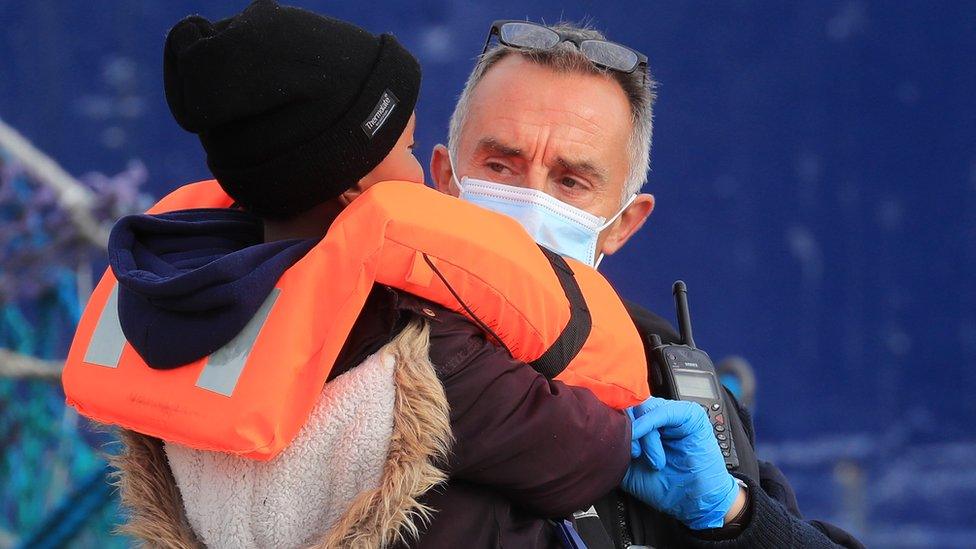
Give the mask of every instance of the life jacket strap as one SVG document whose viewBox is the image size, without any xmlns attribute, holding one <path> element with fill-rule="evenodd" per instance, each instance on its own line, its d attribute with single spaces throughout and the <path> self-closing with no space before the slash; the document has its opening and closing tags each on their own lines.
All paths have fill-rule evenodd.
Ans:
<svg viewBox="0 0 976 549">
<path fill-rule="evenodd" d="M 592 329 L 592 317 L 578 282 L 571 268 L 562 256 L 540 245 L 539 246 L 550 262 L 570 305 L 570 319 L 556 340 L 540 357 L 530 363 L 535 370 L 552 380 L 565 369 L 580 352 L 588 338 Z"/>
</svg>

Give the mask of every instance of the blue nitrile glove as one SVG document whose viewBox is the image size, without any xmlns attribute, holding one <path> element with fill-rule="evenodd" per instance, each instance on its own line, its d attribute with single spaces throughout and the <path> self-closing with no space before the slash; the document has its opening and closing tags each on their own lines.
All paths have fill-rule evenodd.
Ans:
<svg viewBox="0 0 976 549">
<path fill-rule="evenodd" d="M 674 401 L 652 397 L 642 403 L 626 410 L 632 421 L 632 460 L 621 487 L 645 503 L 676 518 L 692 529 L 717 528 L 723 526 L 725 516 L 738 495 L 738 485 L 728 472 L 705 411 L 696 402 Z"/>
</svg>

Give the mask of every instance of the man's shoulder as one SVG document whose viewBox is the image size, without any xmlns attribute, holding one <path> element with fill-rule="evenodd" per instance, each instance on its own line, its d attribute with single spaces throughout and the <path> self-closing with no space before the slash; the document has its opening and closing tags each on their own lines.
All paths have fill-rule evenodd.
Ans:
<svg viewBox="0 0 976 549">
<path fill-rule="evenodd" d="M 450 374 L 470 361 L 480 351 L 492 349 L 509 357 L 502 347 L 490 343 L 481 327 L 467 317 L 444 306 L 401 290 L 389 288 L 394 296 L 394 306 L 402 315 L 409 314 L 420 316 L 430 321 L 431 347 L 431 360 L 441 373 Z M 680 340 L 678 334 L 667 320 L 635 302 L 622 299 L 627 311 L 641 334 L 658 334 L 665 343 L 676 343 Z"/>
<path fill-rule="evenodd" d="M 670 323 L 662 317 L 652 312 L 643 306 L 635 302 L 621 298 L 622 301 L 633 321 L 642 335 L 654 334 L 659 335 L 664 343 L 677 343 L 679 340 L 679 336 Z"/>
<path fill-rule="evenodd" d="M 439 304 L 401 290 L 385 287 L 383 294 L 401 318 L 412 314 L 429 320 L 431 341 L 430 358 L 441 375 L 449 375 L 482 355 L 504 355 L 504 358 L 511 359 L 503 347 L 492 344 L 487 338 L 481 327 L 464 315 Z M 680 337 L 667 320 L 635 302 L 621 299 L 633 321 L 642 335 L 655 334 L 659 335 L 665 343 L 677 343 Z"/>
</svg>

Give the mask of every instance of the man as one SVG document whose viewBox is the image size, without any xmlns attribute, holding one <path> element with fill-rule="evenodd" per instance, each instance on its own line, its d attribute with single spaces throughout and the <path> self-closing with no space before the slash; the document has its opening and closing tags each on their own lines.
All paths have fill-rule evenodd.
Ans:
<svg viewBox="0 0 976 549">
<path fill-rule="evenodd" d="M 600 33 L 563 24 L 550 28 L 523 22 L 497 22 L 492 26 L 484 52 L 471 72 L 451 119 L 448 146 L 437 145 L 431 160 L 431 173 L 439 190 L 514 216 L 543 244 L 558 252 L 596 266 L 604 254 L 614 254 L 639 230 L 654 209 L 654 196 L 640 193 L 648 170 L 652 125 L 653 83 L 647 75 L 646 58 L 622 46 L 606 42 Z M 653 511 L 618 492 L 595 504 L 605 528 L 596 538 L 622 546 L 631 545 L 677 546 L 725 544 L 721 546 L 828 547 L 838 543 L 859 547 L 858 541 L 833 526 L 801 522 L 790 487 L 774 467 L 758 462 L 753 453 L 752 425 L 748 414 L 727 394 L 727 408 L 740 411 L 730 425 L 742 464 L 737 473 L 747 488 L 741 495 L 747 500 L 738 515 L 726 519 L 724 528 L 693 531 L 678 525 L 673 516 L 692 526 L 672 500 L 679 483 L 660 489 L 675 478 L 635 462 L 624 480 L 625 489 L 671 517 Z M 691 456 L 678 443 L 693 432 L 713 436 L 706 420 L 693 429 L 690 421 L 683 421 L 681 429 L 661 431 L 669 464 Z M 632 305 L 634 320 L 646 335 L 656 333 L 666 342 L 677 339 L 666 320 Z M 778 496 L 790 510 L 771 500 L 765 489 Z M 507 196 L 503 186 L 518 188 L 517 195 Z M 716 461 L 721 461 L 717 446 L 709 449 Z M 491 38 L 497 35 L 499 44 L 489 49 Z M 568 230 L 553 230 L 560 223 Z"/>
</svg>

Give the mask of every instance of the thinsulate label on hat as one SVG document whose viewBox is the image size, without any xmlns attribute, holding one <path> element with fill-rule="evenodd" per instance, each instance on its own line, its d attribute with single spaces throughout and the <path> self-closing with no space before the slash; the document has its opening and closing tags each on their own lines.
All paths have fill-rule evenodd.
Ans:
<svg viewBox="0 0 976 549">
<path fill-rule="evenodd" d="M 399 102 L 396 97 L 388 88 L 383 94 L 367 120 L 362 124 L 362 128 L 369 138 L 373 137 L 387 120 Z"/>
</svg>

